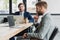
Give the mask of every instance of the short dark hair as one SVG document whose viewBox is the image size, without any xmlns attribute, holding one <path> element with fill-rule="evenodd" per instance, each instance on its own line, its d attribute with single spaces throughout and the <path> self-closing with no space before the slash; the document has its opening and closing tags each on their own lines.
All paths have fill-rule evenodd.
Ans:
<svg viewBox="0 0 60 40">
<path fill-rule="evenodd" d="M 20 5 L 24 5 L 24 3 L 19 3 L 18 6 L 19 9 Z"/>
<path fill-rule="evenodd" d="M 42 6 L 46 8 L 47 10 L 47 2 L 43 1 L 38 1 L 40 2 L 36 3 L 36 6 Z"/>
</svg>

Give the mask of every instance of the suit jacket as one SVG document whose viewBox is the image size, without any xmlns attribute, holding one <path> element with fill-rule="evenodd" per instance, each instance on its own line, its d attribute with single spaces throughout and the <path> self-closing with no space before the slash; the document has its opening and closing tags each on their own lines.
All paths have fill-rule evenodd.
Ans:
<svg viewBox="0 0 60 40">
<path fill-rule="evenodd" d="M 24 18 L 28 18 L 29 22 L 34 22 L 34 20 L 30 14 L 29 12 L 24 12 Z M 17 13 L 16 11 L 14 15 L 20 15 L 20 14 L 19 10 Z"/>
<path fill-rule="evenodd" d="M 49 14 L 45 14 L 42 18 L 41 23 L 40 21 L 40 25 L 38 25 L 37 29 L 35 29 L 39 31 L 36 33 L 28 33 L 27 32 L 28 36 L 37 38 L 42 39 L 44 39 L 48 33 L 48 32 L 51 26 L 52 27 L 53 26 L 51 18 L 51 15 Z"/>
</svg>

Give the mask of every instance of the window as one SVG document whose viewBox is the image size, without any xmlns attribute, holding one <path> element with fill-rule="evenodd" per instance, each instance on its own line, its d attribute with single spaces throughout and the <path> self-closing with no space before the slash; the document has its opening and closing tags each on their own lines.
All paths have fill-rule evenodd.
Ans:
<svg viewBox="0 0 60 40">
<path fill-rule="evenodd" d="M 0 14 L 9 14 L 9 0 L 0 0 Z"/>
<path fill-rule="evenodd" d="M 39 1 L 37 0 L 27 0 L 26 4 L 27 8 L 27 11 L 31 13 L 36 13 L 36 9 L 35 4 Z"/>
<path fill-rule="evenodd" d="M 14 12 L 18 11 L 18 5 L 19 3 L 23 3 L 23 0 L 12 0 L 12 13 L 16 13 Z"/>
<path fill-rule="evenodd" d="M 31 13 L 36 13 L 36 11 L 35 7 L 36 9 L 35 4 L 39 1 L 37 0 L 12 0 L 12 13 L 16 13 L 14 12 L 18 11 L 18 5 L 19 3 L 23 3 L 23 1 L 26 5 L 25 4 L 26 8 L 26 12 L 27 11 Z"/>
</svg>

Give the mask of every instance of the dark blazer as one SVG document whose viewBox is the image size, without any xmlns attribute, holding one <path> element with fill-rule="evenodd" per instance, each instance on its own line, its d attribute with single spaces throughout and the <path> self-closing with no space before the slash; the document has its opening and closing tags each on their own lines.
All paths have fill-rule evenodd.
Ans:
<svg viewBox="0 0 60 40">
<path fill-rule="evenodd" d="M 24 12 L 24 18 L 28 18 L 29 22 L 34 22 L 34 20 L 30 14 L 29 12 Z M 19 10 L 17 13 L 16 11 L 14 15 L 20 15 L 20 14 Z"/>
</svg>

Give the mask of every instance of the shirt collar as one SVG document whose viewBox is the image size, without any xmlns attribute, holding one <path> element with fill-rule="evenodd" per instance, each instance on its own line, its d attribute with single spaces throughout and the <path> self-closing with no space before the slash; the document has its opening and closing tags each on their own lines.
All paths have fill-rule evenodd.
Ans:
<svg viewBox="0 0 60 40">
<path fill-rule="evenodd" d="M 47 11 L 42 15 L 44 16 L 49 12 Z"/>
<path fill-rule="evenodd" d="M 23 12 L 25 11 L 21 12 L 19 13 L 25 13 Z"/>
<path fill-rule="evenodd" d="M 44 17 L 48 12 L 47 10 L 44 14 L 39 16 L 40 17 Z"/>
</svg>

